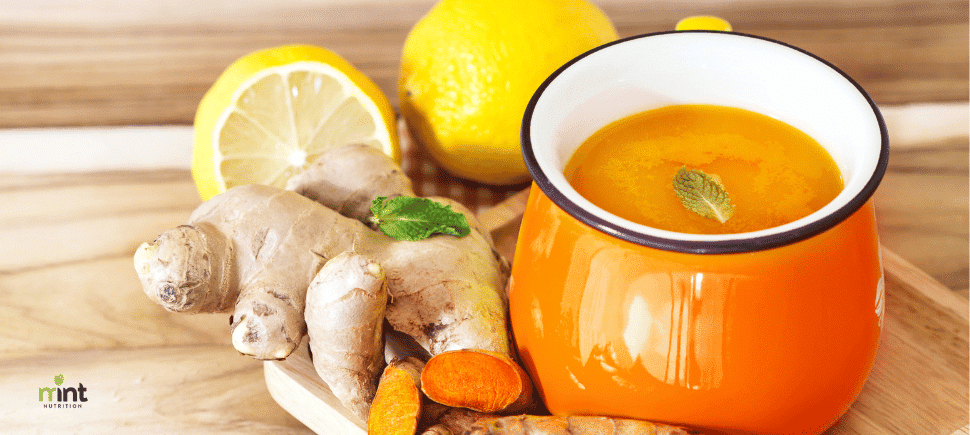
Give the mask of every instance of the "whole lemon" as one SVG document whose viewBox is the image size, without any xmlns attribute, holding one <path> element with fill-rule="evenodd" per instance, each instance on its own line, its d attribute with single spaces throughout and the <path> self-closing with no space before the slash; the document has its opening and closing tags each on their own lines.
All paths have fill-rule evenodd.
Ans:
<svg viewBox="0 0 970 435">
<path fill-rule="evenodd" d="M 520 148 L 520 125 L 528 102 L 541 83 L 560 66 L 587 50 L 617 39 L 617 33 L 610 19 L 593 4 L 584 0 L 443 0 L 435 5 L 411 30 L 404 45 L 399 83 L 401 112 L 413 137 L 427 148 L 441 166 L 456 176 L 493 185 L 515 184 L 529 179 Z"/>
</svg>

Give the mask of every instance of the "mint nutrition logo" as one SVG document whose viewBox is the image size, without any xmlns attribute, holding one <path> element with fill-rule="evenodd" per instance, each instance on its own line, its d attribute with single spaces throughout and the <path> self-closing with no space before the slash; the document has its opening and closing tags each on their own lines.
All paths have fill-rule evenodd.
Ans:
<svg viewBox="0 0 970 435">
<path fill-rule="evenodd" d="M 46 394 L 46 401 L 52 403 L 43 403 L 43 408 L 81 408 L 82 404 L 77 402 L 85 402 L 89 399 L 85 397 L 86 388 L 80 382 L 77 388 L 72 387 L 60 388 L 64 381 L 64 376 L 60 374 L 54 377 L 54 382 L 59 387 L 55 388 L 50 387 L 46 388 L 43 387 L 39 388 L 39 402 L 45 402 L 45 392 Z M 55 392 L 56 394 L 56 403 L 55 400 Z"/>
</svg>

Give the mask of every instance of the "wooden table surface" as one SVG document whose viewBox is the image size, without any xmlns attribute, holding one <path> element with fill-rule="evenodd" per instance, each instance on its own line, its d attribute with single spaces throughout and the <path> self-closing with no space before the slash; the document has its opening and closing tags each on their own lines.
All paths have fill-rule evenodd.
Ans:
<svg viewBox="0 0 970 435">
<path fill-rule="evenodd" d="M 143 296 L 130 260 L 137 245 L 182 222 L 199 202 L 188 171 L 193 113 L 202 94 L 227 64 L 248 51 L 284 43 L 311 43 L 334 49 L 372 77 L 396 104 L 396 79 L 401 46 L 409 28 L 433 3 L 419 0 L 251 0 L 232 2 L 41 0 L 2 3 L 0 18 L 0 318 L 0 433 L 311 433 L 268 396 L 261 363 L 239 355 L 230 347 L 227 315 L 172 315 Z M 944 362 L 967 373 L 968 221 L 968 9 L 967 1 L 797 0 L 605 0 L 597 2 L 615 22 L 621 36 L 670 29 L 680 17 L 711 13 L 731 20 L 736 30 L 782 40 L 826 58 L 858 81 L 884 111 L 892 143 L 889 171 L 875 198 L 882 244 L 928 274 L 920 277 L 947 287 L 946 305 L 965 314 L 951 346 L 962 356 Z M 463 182 L 441 173 L 417 146 L 409 147 L 405 169 L 418 180 L 419 193 L 453 195 L 473 208 L 486 208 L 524 187 L 492 188 Z M 57 374 L 65 375 L 65 386 L 85 385 L 89 400 L 79 409 L 43 409 L 37 400 L 37 388 L 53 387 Z M 966 419 L 961 427 L 930 427 L 933 434 L 968 433 Z M 967 391 L 967 376 L 954 378 L 947 386 Z M 967 415 L 967 403 L 954 405 Z"/>
</svg>

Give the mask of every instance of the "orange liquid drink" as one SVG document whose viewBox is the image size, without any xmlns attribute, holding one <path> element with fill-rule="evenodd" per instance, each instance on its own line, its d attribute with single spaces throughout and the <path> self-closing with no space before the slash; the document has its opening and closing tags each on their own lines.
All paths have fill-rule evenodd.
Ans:
<svg viewBox="0 0 970 435">
<path fill-rule="evenodd" d="M 835 162 L 814 139 L 793 127 L 767 116 L 742 109 L 710 105 L 675 105 L 639 113 L 607 125 L 580 145 L 566 167 L 565 174 L 571 185 L 590 202 L 620 217 L 644 225 L 669 231 L 700 234 L 728 234 L 762 230 L 795 221 L 818 210 L 837 196 L 843 188 L 841 176 Z M 684 207 L 670 182 L 682 166 L 718 176 L 734 207 L 735 214 L 723 223 L 697 214 Z"/>
</svg>

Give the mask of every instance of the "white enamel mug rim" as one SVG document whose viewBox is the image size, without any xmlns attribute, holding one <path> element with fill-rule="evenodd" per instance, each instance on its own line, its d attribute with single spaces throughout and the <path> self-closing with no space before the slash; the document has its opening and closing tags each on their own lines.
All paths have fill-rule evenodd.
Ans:
<svg viewBox="0 0 970 435">
<path fill-rule="evenodd" d="M 879 185 L 888 166 L 889 144 L 885 123 L 875 103 L 858 83 L 832 64 L 802 49 L 764 37 L 736 32 L 694 30 L 658 32 L 624 38 L 587 51 L 559 68 L 540 85 L 527 106 L 523 119 L 521 136 L 523 156 L 535 183 L 558 206 L 577 219 L 602 232 L 637 244 L 670 251 L 703 254 L 717 254 L 751 252 L 779 247 L 812 237 L 838 225 L 866 203 Z M 672 104 L 713 104 L 744 108 L 778 118 L 809 134 L 823 145 L 835 159 L 843 175 L 845 188 L 833 201 L 811 215 L 784 225 L 754 232 L 718 235 L 678 233 L 644 226 L 618 217 L 591 203 L 576 192 L 565 179 L 563 168 L 577 146 L 590 135 L 610 122 L 646 110 Z M 683 98 L 665 94 L 667 89 L 651 89 L 646 80 L 679 74 L 725 74 L 724 64 L 733 64 L 734 82 L 727 73 L 731 92 L 711 92 L 706 97 L 690 96 Z M 789 95 L 779 95 L 781 90 L 796 92 L 795 79 L 829 87 L 818 91 L 805 86 L 799 89 L 805 97 L 833 103 L 816 108 L 814 116 L 839 124 L 839 128 L 800 122 L 800 117 L 779 108 L 792 106 Z M 749 71 L 791 76 L 792 87 L 779 76 L 774 84 L 775 93 L 760 91 L 774 89 L 760 81 L 739 77 Z M 704 94 L 684 78 L 679 77 L 668 83 L 674 92 Z M 641 47 L 669 57 L 661 60 L 656 57 L 632 58 Z M 839 135 L 848 135 L 861 146 L 844 147 Z M 582 104 L 597 106 L 597 111 L 582 111 Z M 642 104 L 636 101 L 637 94 L 653 102 Z M 683 71 L 667 65 L 683 63 Z M 645 79 L 631 74 L 630 70 L 649 77 Z M 705 84 L 712 80 L 700 80 L 694 83 Z M 609 74 L 611 82 L 602 82 Z M 779 65 L 768 60 L 786 62 Z"/>
</svg>

